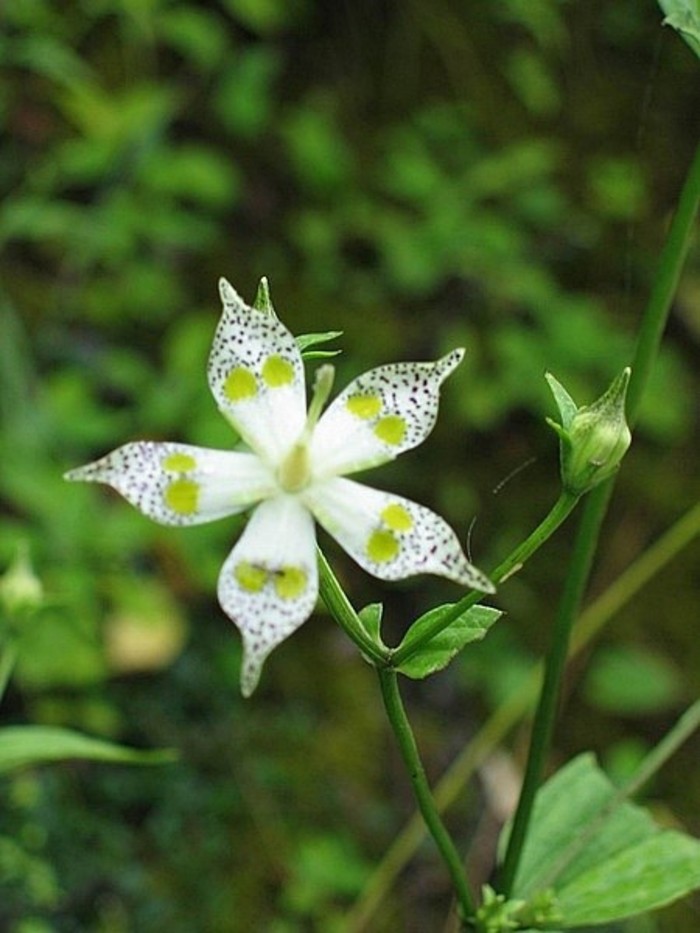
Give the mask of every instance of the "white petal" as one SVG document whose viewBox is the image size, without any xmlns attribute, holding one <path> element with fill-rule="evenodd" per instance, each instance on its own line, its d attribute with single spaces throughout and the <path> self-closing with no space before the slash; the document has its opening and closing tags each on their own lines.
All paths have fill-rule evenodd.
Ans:
<svg viewBox="0 0 700 933">
<path fill-rule="evenodd" d="M 270 464 L 276 465 L 300 435 L 306 419 L 304 374 L 301 356 L 294 338 L 276 316 L 248 306 L 224 278 L 219 283 L 224 310 L 217 328 L 208 365 L 209 384 L 218 406 L 247 444 Z"/>
<path fill-rule="evenodd" d="M 486 576 L 468 561 L 453 530 L 442 518 L 427 508 L 407 499 L 342 478 L 333 478 L 309 488 L 304 494 L 304 500 L 319 522 L 363 568 L 380 579 L 391 580 L 401 579 L 419 573 L 436 574 L 485 592 L 493 592 L 494 588 Z"/>
<path fill-rule="evenodd" d="M 170 525 L 189 525 L 202 523 L 239 512 L 275 492 L 276 485 L 270 469 L 255 454 L 210 450 L 190 445 L 174 443 L 136 442 L 122 446 L 99 460 L 67 472 L 64 477 L 69 480 L 106 483 L 111 486 L 142 512 L 159 523 Z"/>
<path fill-rule="evenodd" d="M 462 360 L 464 350 L 456 349 L 435 363 L 402 363 L 386 365 L 367 372 L 353 381 L 334 401 L 323 415 L 313 433 L 311 444 L 311 457 L 315 476 L 319 478 L 355 472 L 393 459 L 400 453 L 421 443 L 431 431 L 437 417 L 440 385 Z"/>
<path fill-rule="evenodd" d="M 242 633 L 244 648 L 241 687 L 244 696 L 249 696 L 256 687 L 264 661 L 272 650 L 298 628 L 312 614 L 318 591 L 318 577 L 313 519 L 308 511 L 295 496 L 282 495 L 261 503 L 254 512 L 243 534 L 222 567 L 218 585 L 219 602 Z"/>
</svg>

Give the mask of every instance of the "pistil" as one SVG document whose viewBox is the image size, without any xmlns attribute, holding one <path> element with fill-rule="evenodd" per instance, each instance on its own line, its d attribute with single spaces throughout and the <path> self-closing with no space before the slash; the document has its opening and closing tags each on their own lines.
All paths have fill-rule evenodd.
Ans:
<svg viewBox="0 0 700 933">
<path fill-rule="evenodd" d="M 313 396 L 308 410 L 306 423 L 299 438 L 280 465 L 277 477 L 279 483 L 283 490 L 290 493 L 300 492 L 309 482 L 311 478 L 311 467 L 308 447 L 310 438 L 332 389 L 335 373 L 334 366 L 327 364 L 322 366 L 317 370 L 313 390 Z"/>
</svg>

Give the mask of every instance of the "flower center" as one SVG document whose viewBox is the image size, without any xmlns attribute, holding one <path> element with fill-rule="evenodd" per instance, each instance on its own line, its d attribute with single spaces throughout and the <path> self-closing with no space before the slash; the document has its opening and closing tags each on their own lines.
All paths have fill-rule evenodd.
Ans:
<svg viewBox="0 0 700 933">
<path fill-rule="evenodd" d="M 310 482 L 312 473 L 308 448 L 309 440 L 331 391 L 334 379 L 335 371 L 332 365 L 326 364 L 318 369 L 314 384 L 313 395 L 309 408 L 305 425 L 299 439 L 290 450 L 278 468 L 277 477 L 280 486 L 285 492 L 294 493 L 299 492 Z"/>
</svg>

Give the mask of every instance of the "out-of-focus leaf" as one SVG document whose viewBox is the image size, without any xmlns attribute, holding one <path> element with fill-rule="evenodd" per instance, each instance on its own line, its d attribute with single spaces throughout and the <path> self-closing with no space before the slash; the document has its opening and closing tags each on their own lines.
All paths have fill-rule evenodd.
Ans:
<svg viewBox="0 0 700 933">
<path fill-rule="evenodd" d="M 13 726 L 0 729 L 0 774 L 25 767 L 68 759 L 87 759 L 126 764 L 166 764 L 176 759 L 171 750 L 151 750 L 143 751 L 90 737 L 63 727 L 33 726 Z"/>
<path fill-rule="evenodd" d="M 110 140 L 116 148 L 154 135 L 165 127 L 174 114 L 178 98 L 177 90 L 171 86 L 163 86 L 146 82 L 129 85 L 118 93 L 104 88 L 96 82 L 84 82 L 57 96 L 57 103 L 67 117 L 86 137 Z"/>
<path fill-rule="evenodd" d="M 224 0 L 224 5 L 239 22 L 247 28 L 261 35 L 268 35 L 277 33 L 290 22 L 298 22 L 306 5 L 305 0 Z"/>
<path fill-rule="evenodd" d="M 698 57 L 700 57 L 700 6 L 697 0 L 659 0 L 659 4 L 666 15 L 664 22 L 678 31 Z"/>
<path fill-rule="evenodd" d="M 596 654 L 587 673 L 584 688 L 586 698 L 591 705 L 622 715 L 644 715 L 662 711 L 676 704 L 681 697 L 682 685 L 678 671 L 669 661 L 655 654 L 637 649 L 620 647 L 604 649 Z"/>
<path fill-rule="evenodd" d="M 229 209 L 234 206 L 238 198 L 241 185 L 240 174 L 234 161 L 215 150 L 198 145 L 189 144 L 176 147 L 171 145 L 168 149 L 156 152 L 140 170 L 141 181 L 156 195 L 172 195 L 214 209 Z"/>
<path fill-rule="evenodd" d="M 318 194 L 339 190 L 343 186 L 349 184 L 354 165 L 354 154 L 344 137 L 331 100 L 313 97 L 293 112 L 280 127 L 288 153 L 300 183 L 311 192 Z"/>
<path fill-rule="evenodd" d="M 242 48 L 221 73 L 218 87 L 214 95 L 213 106 L 222 126 L 229 131 L 247 139 L 253 139 L 270 124 L 272 112 L 276 104 L 274 93 L 274 83 L 280 71 L 281 59 L 275 49 L 265 46 Z"/>
<path fill-rule="evenodd" d="M 33 35 L 27 35 L 9 47 L 11 52 L 7 57 L 12 64 L 22 67 L 67 86 L 90 80 L 92 76 L 92 70 L 88 64 L 66 44 L 47 34 L 40 33 Z"/>
<path fill-rule="evenodd" d="M 213 12 L 195 7 L 178 5 L 162 11 L 159 23 L 159 30 L 171 46 L 176 49 L 186 58 L 190 60 L 200 69 L 208 71 L 218 66 L 225 52 L 227 45 L 225 24 Z"/>
</svg>

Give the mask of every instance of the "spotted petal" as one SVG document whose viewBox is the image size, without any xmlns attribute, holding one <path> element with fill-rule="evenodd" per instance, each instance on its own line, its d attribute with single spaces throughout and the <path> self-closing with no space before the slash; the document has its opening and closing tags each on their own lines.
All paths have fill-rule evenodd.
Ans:
<svg viewBox="0 0 700 933">
<path fill-rule="evenodd" d="M 224 310 L 216 331 L 208 366 L 209 383 L 219 408 L 250 447 L 271 465 L 276 465 L 300 435 L 306 419 L 304 371 L 300 352 L 292 335 L 275 315 L 249 307 L 225 279 L 221 279 L 219 284 Z"/>
<path fill-rule="evenodd" d="M 312 614 L 318 591 L 318 576 L 315 549 L 315 535 L 312 516 L 295 496 L 281 495 L 258 505 L 243 534 L 223 565 L 218 584 L 218 596 L 222 607 L 241 631 L 244 647 L 241 686 L 243 696 L 249 696 L 256 687 L 264 661 L 272 650 L 298 628 Z"/>
<path fill-rule="evenodd" d="M 442 518 L 427 508 L 407 499 L 340 477 L 336 477 L 310 487 L 304 495 L 305 501 L 319 522 L 363 568 L 380 579 L 397 580 L 419 573 L 436 574 L 485 592 L 493 592 L 494 588 L 489 579 L 466 559 L 455 533 Z"/>
<path fill-rule="evenodd" d="M 64 477 L 69 480 L 106 483 L 111 486 L 142 512 L 159 523 L 170 525 L 190 525 L 203 523 L 239 512 L 275 492 L 276 486 L 270 469 L 255 454 L 210 450 L 185 444 L 171 443 L 137 442 L 124 445 L 97 461 L 70 471 Z"/>
<path fill-rule="evenodd" d="M 392 460 L 402 452 L 420 444 L 432 430 L 437 416 L 440 385 L 462 360 L 464 350 L 458 348 L 435 363 L 402 363 L 386 365 L 372 370 L 355 379 L 331 404 L 318 423 L 312 439 L 311 455 L 315 474 L 318 478 L 351 473 Z"/>
</svg>

